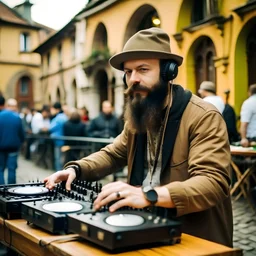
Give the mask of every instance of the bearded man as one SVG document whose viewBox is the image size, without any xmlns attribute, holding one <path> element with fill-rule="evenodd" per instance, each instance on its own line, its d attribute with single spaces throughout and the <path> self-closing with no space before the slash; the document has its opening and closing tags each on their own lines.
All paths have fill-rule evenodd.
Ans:
<svg viewBox="0 0 256 256">
<path fill-rule="evenodd" d="M 232 234 L 233 230 L 232 211 L 230 195 L 230 155 L 228 137 L 224 120 L 218 110 L 213 106 L 179 86 L 172 83 L 178 72 L 178 68 L 182 63 L 182 57 L 171 53 L 169 36 L 162 30 L 158 28 L 151 28 L 137 32 L 127 41 L 122 52 L 115 55 L 109 60 L 113 68 L 124 71 L 124 81 L 128 88 L 125 93 L 127 98 L 127 103 L 125 111 L 125 127 L 121 134 L 109 145 L 97 152 L 80 160 L 67 163 L 62 171 L 55 173 L 44 180 L 47 188 L 52 189 L 56 183 L 66 180 L 66 188 L 70 189 L 71 182 L 76 178 L 92 181 L 101 179 L 128 164 L 128 178 L 127 183 L 119 181 L 105 185 L 94 202 L 94 208 L 97 210 L 110 203 L 109 211 L 113 212 L 122 207 L 143 208 L 154 205 L 164 211 L 168 216 L 177 218 L 182 220 L 182 231 L 189 234 L 232 247 Z"/>
</svg>

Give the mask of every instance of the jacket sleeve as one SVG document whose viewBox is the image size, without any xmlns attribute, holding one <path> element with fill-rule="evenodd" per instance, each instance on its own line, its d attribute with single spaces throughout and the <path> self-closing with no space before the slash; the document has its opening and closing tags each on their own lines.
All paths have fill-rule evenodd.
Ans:
<svg viewBox="0 0 256 256">
<path fill-rule="evenodd" d="M 80 167 L 81 173 L 79 179 L 90 180 L 98 180 L 114 172 L 127 165 L 127 129 L 124 129 L 121 134 L 114 139 L 113 143 L 106 146 L 99 151 L 77 161 L 70 162 L 65 165 L 65 167 L 72 164 L 76 164 Z"/>
<path fill-rule="evenodd" d="M 184 181 L 175 181 L 166 185 L 169 191 L 171 197 L 176 207 L 177 212 L 177 216 L 195 212 L 203 211 L 212 207 L 229 197 L 230 187 L 230 163 L 231 159 L 230 150 L 225 122 L 220 114 L 214 111 L 208 111 L 190 128 L 189 137 L 188 170 L 188 179 Z"/>
</svg>

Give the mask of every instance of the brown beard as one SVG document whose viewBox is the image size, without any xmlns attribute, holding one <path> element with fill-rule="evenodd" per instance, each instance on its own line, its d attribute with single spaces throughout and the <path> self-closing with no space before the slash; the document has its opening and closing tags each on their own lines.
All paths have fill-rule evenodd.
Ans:
<svg viewBox="0 0 256 256">
<path fill-rule="evenodd" d="M 128 128 L 137 133 L 145 133 L 147 130 L 153 132 L 158 132 L 162 122 L 162 112 L 164 107 L 165 99 L 168 93 L 168 82 L 165 82 L 161 80 L 150 89 L 140 84 L 135 84 L 126 90 L 125 93 L 127 100 L 125 108 L 124 117 L 125 121 L 127 121 Z M 147 91 L 148 95 L 143 99 L 139 93 L 134 95 L 134 90 Z"/>
</svg>

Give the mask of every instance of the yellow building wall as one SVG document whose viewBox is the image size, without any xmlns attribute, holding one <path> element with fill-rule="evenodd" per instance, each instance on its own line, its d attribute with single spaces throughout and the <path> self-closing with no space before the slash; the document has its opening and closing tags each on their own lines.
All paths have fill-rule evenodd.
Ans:
<svg viewBox="0 0 256 256">
<path fill-rule="evenodd" d="M 209 37 L 213 42 L 216 52 L 216 62 L 215 60 L 217 94 L 225 98 L 224 90 L 229 89 L 230 93 L 229 103 L 234 106 L 237 114 L 239 114 L 242 102 L 247 98 L 247 75 L 245 53 L 245 39 L 242 34 L 239 42 L 239 35 L 246 23 L 251 19 L 256 16 L 256 12 L 245 14 L 242 20 L 234 11 L 234 9 L 247 3 L 247 0 L 218 1 L 220 15 L 228 19 L 223 25 L 223 30 L 219 29 L 216 23 L 211 25 L 207 24 L 192 32 L 183 31 L 182 29 L 190 25 L 191 13 L 191 2 L 187 0 L 182 1 L 152 0 L 146 1 L 142 0 L 136 1 L 120 1 L 109 8 L 88 17 L 86 31 L 86 56 L 89 55 L 93 47 L 93 40 L 96 29 L 99 23 L 103 23 L 106 27 L 108 39 L 108 44 L 111 54 L 119 52 L 122 50 L 125 33 L 131 17 L 135 13 L 137 9 L 144 5 L 150 5 L 155 8 L 161 21 L 161 28 L 167 32 L 170 36 L 172 52 L 184 57 L 183 65 L 179 69 L 179 75 L 174 82 L 178 83 L 196 93 L 194 62 L 193 56 L 195 47 L 196 40 L 203 36 Z M 183 40 L 180 47 L 172 35 L 182 32 Z"/>
<path fill-rule="evenodd" d="M 20 78 L 24 75 L 28 75 L 31 79 L 33 84 L 33 94 L 34 106 L 38 108 L 41 104 L 40 83 L 39 76 L 40 78 L 40 55 L 36 53 L 26 52 L 20 52 L 20 33 L 28 33 L 30 36 L 30 46 L 31 52 L 39 43 L 38 31 L 34 29 L 24 28 L 16 26 L 5 25 L 1 25 L 0 32 L 0 89 L 6 98 L 15 97 L 17 83 Z"/>
</svg>

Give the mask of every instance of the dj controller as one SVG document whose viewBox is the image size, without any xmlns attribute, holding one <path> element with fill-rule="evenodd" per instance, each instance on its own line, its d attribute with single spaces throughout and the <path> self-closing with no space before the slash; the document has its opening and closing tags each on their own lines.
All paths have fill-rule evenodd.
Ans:
<svg viewBox="0 0 256 256">
<path fill-rule="evenodd" d="M 45 198 L 54 194 L 54 191 L 50 191 L 44 187 L 44 183 L 36 182 L 30 182 L 32 183 L 14 184 L 4 185 L 0 185 L 0 215 L 5 218 L 8 219 L 13 219 L 20 218 L 21 216 L 21 203 L 24 202 L 34 201 L 41 200 L 45 199 Z"/>
<path fill-rule="evenodd" d="M 22 203 L 21 210 L 22 214 L 22 218 L 28 221 L 28 224 L 31 223 L 48 231 L 52 233 L 67 233 L 67 214 L 76 212 L 77 213 L 88 213 L 93 211 L 93 202 L 101 189 L 101 185 L 96 182 L 94 183 L 75 181 L 71 187 L 72 191 L 68 191 L 62 186 L 57 186 L 53 196 L 49 196 L 44 199 L 40 201 L 26 202 Z"/>
<path fill-rule="evenodd" d="M 65 190 L 65 183 L 57 184 L 55 188 L 51 191 L 46 188 L 44 183 L 37 182 L 21 184 L 5 185 L 0 185 L 0 215 L 6 219 L 22 218 L 26 220 L 28 225 L 32 224 L 54 234 L 65 233 L 76 233 L 82 238 L 106 249 L 112 251 L 150 245 L 179 243 L 181 239 L 181 222 L 167 218 L 163 215 L 156 211 L 150 211 L 142 209 L 137 209 L 123 208 L 113 213 L 108 212 L 109 205 L 96 212 L 93 209 L 93 203 L 102 187 L 101 183 L 76 180 L 71 184 L 71 191 Z"/>
<path fill-rule="evenodd" d="M 114 213 L 107 211 L 90 213 L 86 214 L 82 213 L 78 213 L 68 214 L 68 230 L 72 233 L 78 234 L 83 238 L 90 241 L 111 251 L 118 251 L 123 249 L 132 248 L 149 244 L 152 246 L 152 244 L 156 245 L 171 244 L 179 243 L 181 239 L 181 223 L 177 221 L 172 220 L 158 216 L 156 214 L 144 211 L 134 210 L 121 210 Z"/>
</svg>

